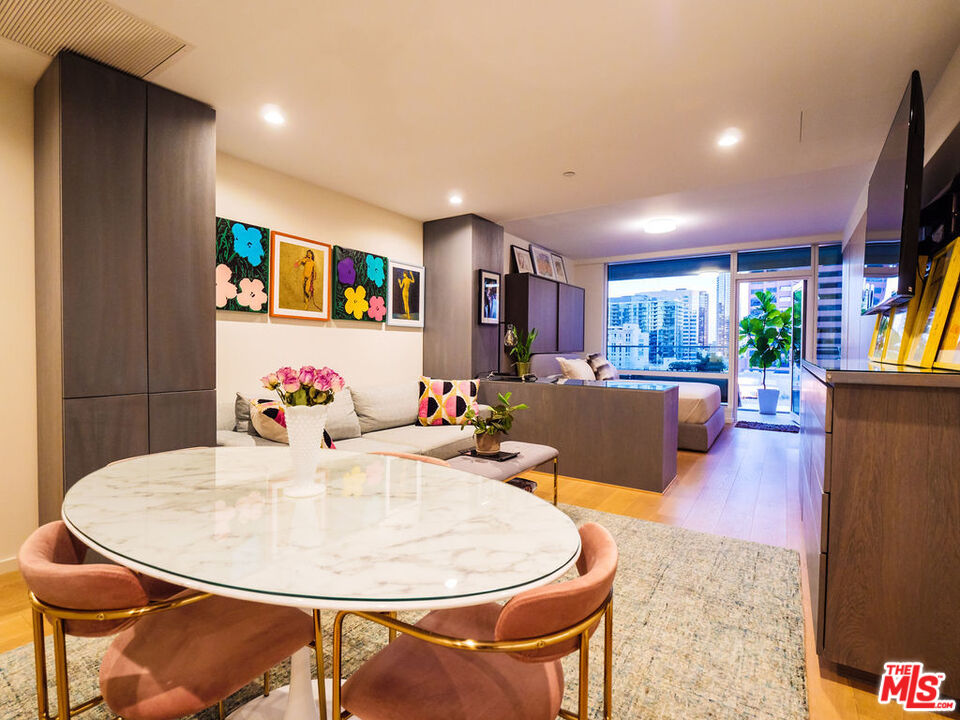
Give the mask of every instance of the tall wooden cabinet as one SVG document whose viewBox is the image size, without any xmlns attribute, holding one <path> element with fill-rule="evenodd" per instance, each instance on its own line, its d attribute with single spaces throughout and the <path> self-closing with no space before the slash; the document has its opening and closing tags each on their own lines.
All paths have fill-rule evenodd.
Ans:
<svg viewBox="0 0 960 720">
<path fill-rule="evenodd" d="M 584 289 L 527 273 L 513 273 L 507 275 L 505 281 L 505 322 L 526 330 L 536 328 L 539 332 L 531 347 L 533 353 L 563 353 L 582 352 L 584 348 Z"/>
<path fill-rule="evenodd" d="M 59 54 L 35 87 L 35 178 L 40 522 L 58 518 L 64 492 L 82 476 L 115 459 L 178 447 L 215 444 L 215 309 L 214 268 L 215 112 L 210 107 L 69 52 Z"/>
</svg>

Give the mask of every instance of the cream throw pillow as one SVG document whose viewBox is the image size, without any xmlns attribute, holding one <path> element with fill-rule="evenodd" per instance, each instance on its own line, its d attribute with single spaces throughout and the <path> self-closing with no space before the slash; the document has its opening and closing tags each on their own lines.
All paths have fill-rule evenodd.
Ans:
<svg viewBox="0 0 960 720">
<path fill-rule="evenodd" d="M 565 378 L 580 380 L 596 380 L 596 375 L 586 360 L 580 359 L 571 359 L 559 357 L 557 359 L 561 367 L 562 373 Z"/>
</svg>

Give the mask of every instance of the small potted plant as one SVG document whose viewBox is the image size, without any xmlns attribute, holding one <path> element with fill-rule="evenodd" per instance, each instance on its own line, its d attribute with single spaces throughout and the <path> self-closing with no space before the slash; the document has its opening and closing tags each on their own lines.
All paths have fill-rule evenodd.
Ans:
<svg viewBox="0 0 960 720">
<path fill-rule="evenodd" d="M 526 404 L 522 403 L 515 405 L 510 404 L 512 392 L 498 394 L 499 403 L 491 408 L 490 416 L 486 417 L 470 408 L 466 414 L 468 423 L 462 427 L 473 426 L 477 455 L 494 455 L 500 451 L 500 444 L 504 435 L 508 434 L 514 420 L 513 412 L 529 408 Z"/>
<path fill-rule="evenodd" d="M 514 358 L 517 374 L 522 378 L 530 373 L 531 346 L 538 334 L 536 327 L 527 332 L 508 324 L 504 340 L 510 356 Z"/>
<path fill-rule="evenodd" d="M 789 364 L 789 354 L 792 342 L 792 309 L 778 310 L 773 291 L 760 290 L 754 294 L 759 304 L 748 316 L 740 321 L 739 338 L 741 342 L 739 352 L 741 356 L 749 354 L 749 367 L 762 369 L 762 386 L 757 390 L 760 413 L 766 415 L 776 415 L 779 396 L 779 388 L 766 388 L 766 372 L 769 367 L 783 367 Z"/>
</svg>

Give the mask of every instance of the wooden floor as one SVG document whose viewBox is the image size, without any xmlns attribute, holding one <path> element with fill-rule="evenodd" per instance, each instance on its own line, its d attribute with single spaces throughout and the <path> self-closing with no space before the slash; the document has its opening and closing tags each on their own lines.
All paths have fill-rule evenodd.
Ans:
<svg viewBox="0 0 960 720">
<path fill-rule="evenodd" d="M 801 537 L 798 479 L 798 436 L 794 434 L 740 429 L 727 427 L 708 454 L 679 452 L 677 477 L 663 495 L 561 477 L 559 498 L 561 502 L 696 530 L 801 550 Z M 802 572 L 810 720 L 866 720 L 908 717 L 919 720 L 943 717 L 926 713 L 904 713 L 899 705 L 878 705 L 874 689 L 870 684 L 841 677 L 832 666 L 819 664 L 813 641 L 811 608 L 805 572 Z M 31 642 L 31 627 L 25 587 L 17 572 L 0 576 L 0 652 Z M 526 472 L 525 476 L 540 481 L 537 494 L 547 498 L 552 491 L 552 475 Z"/>
</svg>

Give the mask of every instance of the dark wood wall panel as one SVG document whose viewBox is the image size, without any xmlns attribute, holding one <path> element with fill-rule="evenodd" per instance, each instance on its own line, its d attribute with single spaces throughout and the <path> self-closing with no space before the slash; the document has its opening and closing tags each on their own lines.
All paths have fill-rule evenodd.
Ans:
<svg viewBox="0 0 960 720">
<path fill-rule="evenodd" d="M 474 269 L 473 318 L 474 316 L 471 350 L 471 377 L 485 376 L 492 371 L 499 371 L 502 330 L 502 325 L 487 325 L 479 323 L 480 305 L 479 270 L 485 270 L 502 274 L 503 256 L 503 227 L 478 216 L 472 216 L 473 245 L 472 250 L 472 265 Z M 501 320 L 504 309 L 503 296 L 503 285 L 501 282 Z"/>
<path fill-rule="evenodd" d="M 472 225 L 469 215 L 426 222 L 423 226 L 423 260 L 425 268 L 425 306 L 423 338 L 423 371 L 425 375 L 444 378 L 464 378 L 469 375 L 472 363 L 471 345 L 472 341 L 472 327 L 477 321 L 477 316 L 473 313 L 474 299 L 470 289 L 473 283 L 472 252 Z"/>
<path fill-rule="evenodd" d="M 148 371 L 149 393 L 209 389 L 216 384 L 215 276 L 212 270 L 215 264 L 215 111 L 206 105 L 156 86 L 147 85 L 147 263 L 148 351 Z"/>
<path fill-rule="evenodd" d="M 148 453 L 148 404 L 146 395 L 128 395 L 111 397 L 64 399 L 64 492 L 84 476 L 114 461 Z"/>
<path fill-rule="evenodd" d="M 576 286 L 560 283 L 558 287 L 558 329 L 557 352 L 582 352 L 584 348 L 584 315 L 585 293 L 584 289 Z"/>
<path fill-rule="evenodd" d="M 145 179 L 146 87 L 143 81 L 69 53 L 60 55 L 61 128 L 62 242 L 63 382 L 65 398 L 142 393 L 147 391 L 147 327 L 145 269 Z M 48 272 L 49 268 L 37 267 L 37 274 Z"/>
<path fill-rule="evenodd" d="M 199 391 L 149 394 L 149 451 L 153 453 L 200 446 L 216 446 L 216 390 L 203 390 Z"/>
</svg>

